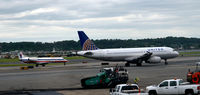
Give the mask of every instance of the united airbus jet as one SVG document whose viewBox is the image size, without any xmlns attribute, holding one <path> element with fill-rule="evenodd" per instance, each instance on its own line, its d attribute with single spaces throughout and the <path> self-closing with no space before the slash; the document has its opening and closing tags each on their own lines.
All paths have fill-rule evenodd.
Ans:
<svg viewBox="0 0 200 95">
<path fill-rule="evenodd" d="M 124 61 L 126 62 L 125 66 L 130 66 L 130 64 L 135 64 L 138 66 L 142 66 L 142 64 L 143 62 L 148 63 L 160 63 L 162 59 L 163 60 L 164 60 L 166 65 L 168 64 L 167 59 L 169 59 L 177 57 L 180 54 L 172 48 L 170 47 L 150 47 L 132 48 L 123 48 L 105 49 L 99 49 L 87 36 L 83 31 L 78 31 L 78 33 L 82 49 L 82 51 L 78 51 L 77 54 L 85 57 L 96 59 L 106 61 Z"/>
</svg>

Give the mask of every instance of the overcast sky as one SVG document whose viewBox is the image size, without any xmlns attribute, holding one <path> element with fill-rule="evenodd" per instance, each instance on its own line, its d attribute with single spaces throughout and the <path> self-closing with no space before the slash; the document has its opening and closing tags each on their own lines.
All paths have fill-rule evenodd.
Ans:
<svg viewBox="0 0 200 95">
<path fill-rule="evenodd" d="M 158 38 L 170 36 L 179 37 L 193 37 L 200 38 L 200 0 L 0 0 L 0 42 L 9 42 L 30 41 L 34 41 L 49 42 L 67 40 L 78 40 L 77 30 L 82 30 L 92 39 L 133 39 L 154 38 Z"/>
</svg>

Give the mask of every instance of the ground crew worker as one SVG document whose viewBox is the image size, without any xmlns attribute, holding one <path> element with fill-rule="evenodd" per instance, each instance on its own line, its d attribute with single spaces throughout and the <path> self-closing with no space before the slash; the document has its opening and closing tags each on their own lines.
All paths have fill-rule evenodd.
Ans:
<svg viewBox="0 0 200 95">
<path fill-rule="evenodd" d="M 138 83 L 140 80 L 137 76 L 134 80 L 134 83 L 137 84 L 138 84 Z"/>
</svg>

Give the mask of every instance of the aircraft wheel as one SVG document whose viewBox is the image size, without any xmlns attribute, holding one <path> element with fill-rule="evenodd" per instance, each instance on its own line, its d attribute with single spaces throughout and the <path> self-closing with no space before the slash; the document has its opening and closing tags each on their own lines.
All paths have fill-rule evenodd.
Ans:
<svg viewBox="0 0 200 95">
<path fill-rule="evenodd" d="M 36 64 L 36 68 L 37 67 L 40 65 Z"/>
<path fill-rule="evenodd" d="M 168 65 L 168 63 L 166 59 L 165 60 L 165 65 Z"/>
<path fill-rule="evenodd" d="M 142 66 L 142 61 L 143 60 L 139 59 L 136 65 L 138 66 Z"/>
<path fill-rule="evenodd" d="M 130 63 L 126 63 L 125 66 L 126 67 L 130 67 Z"/>
<path fill-rule="evenodd" d="M 42 64 L 43 67 L 45 67 L 45 64 Z"/>
<path fill-rule="evenodd" d="M 142 63 L 138 63 L 135 65 L 139 66 L 142 66 Z"/>
</svg>

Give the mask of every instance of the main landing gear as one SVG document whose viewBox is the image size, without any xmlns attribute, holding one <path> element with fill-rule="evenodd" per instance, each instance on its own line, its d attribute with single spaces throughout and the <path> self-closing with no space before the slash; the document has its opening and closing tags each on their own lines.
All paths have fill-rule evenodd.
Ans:
<svg viewBox="0 0 200 95">
<path fill-rule="evenodd" d="M 37 67 L 40 65 L 38 64 L 34 65 Z"/>
<path fill-rule="evenodd" d="M 40 64 L 37 64 L 34 66 L 39 67 Z M 43 68 L 44 66 L 45 68 L 45 64 L 41 64 Z"/>
<path fill-rule="evenodd" d="M 136 66 L 142 66 L 142 63 L 137 63 Z"/>
<path fill-rule="evenodd" d="M 125 67 L 130 67 L 130 63 L 128 61 L 126 64 L 125 62 Z"/>
<path fill-rule="evenodd" d="M 142 66 L 142 62 L 144 61 L 141 60 L 139 60 L 135 63 L 133 63 L 137 65 L 135 66 Z M 130 63 L 132 62 L 127 62 L 126 64 L 125 62 L 125 67 L 130 67 Z"/>
<path fill-rule="evenodd" d="M 141 59 L 139 59 L 136 65 L 137 66 L 142 66 L 142 64 L 143 60 Z"/>
<path fill-rule="evenodd" d="M 167 59 L 163 59 L 165 60 L 165 65 L 168 65 Z"/>
<path fill-rule="evenodd" d="M 42 64 L 43 67 L 45 67 L 45 64 Z"/>
</svg>

